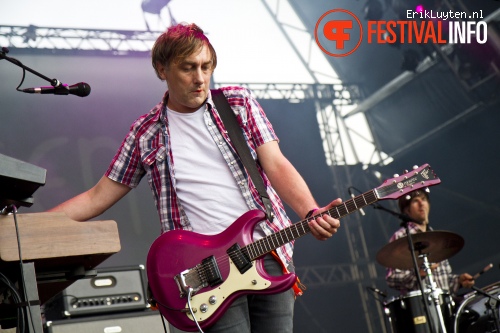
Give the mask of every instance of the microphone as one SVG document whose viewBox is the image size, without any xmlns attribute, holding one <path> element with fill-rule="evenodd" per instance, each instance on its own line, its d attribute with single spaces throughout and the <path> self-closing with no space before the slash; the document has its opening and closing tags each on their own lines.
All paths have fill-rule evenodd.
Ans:
<svg viewBox="0 0 500 333">
<path fill-rule="evenodd" d="M 351 198 L 355 199 L 353 198 L 355 198 L 355 196 L 352 192 L 350 187 L 348 190 L 348 191 L 350 194 Z M 363 209 L 361 208 L 358 209 L 361 215 L 364 216 L 365 216 L 365 213 Z M 355 200 L 353 200 L 355 204 L 356 204 L 355 201 Z"/>
<path fill-rule="evenodd" d="M 88 96 L 90 94 L 91 90 L 90 86 L 86 82 L 82 82 L 69 86 L 67 84 L 63 84 L 55 87 L 50 86 L 50 87 L 28 88 L 21 90 L 26 93 L 45 94 L 66 95 L 70 94 L 82 97 Z"/>
</svg>

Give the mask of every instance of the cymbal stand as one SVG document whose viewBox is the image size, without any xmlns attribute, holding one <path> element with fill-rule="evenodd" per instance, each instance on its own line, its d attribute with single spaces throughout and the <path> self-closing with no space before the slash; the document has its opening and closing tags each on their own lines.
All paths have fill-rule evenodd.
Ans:
<svg viewBox="0 0 500 333">
<path fill-rule="evenodd" d="M 431 292 L 431 296 L 437 313 L 438 314 L 439 324 L 442 333 L 446 333 L 447 331 L 442 312 L 440 305 L 439 293 L 436 287 L 436 283 L 433 279 L 433 275 L 431 267 L 426 254 L 420 254 L 418 258 L 422 258 L 423 262 L 423 267 L 427 277 Z M 426 302 L 425 298 L 423 302 Z"/>
</svg>

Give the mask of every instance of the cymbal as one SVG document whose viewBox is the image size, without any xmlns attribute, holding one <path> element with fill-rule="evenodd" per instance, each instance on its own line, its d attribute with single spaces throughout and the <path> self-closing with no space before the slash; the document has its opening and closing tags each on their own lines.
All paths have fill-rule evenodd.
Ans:
<svg viewBox="0 0 500 333">
<path fill-rule="evenodd" d="M 418 265 L 422 265 L 423 259 L 417 258 L 421 254 L 426 254 L 427 258 L 430 263 L 437 263 L 451 257 L 460 251 L 464 245 L 464 239 L 460 236 L 454 233 L 447 231 L 430 231 L 421 233 L 411 234 L 412 243 L 414 247 Z M 414 268 L 412 257 L 408 242 L 407 236 L 389 243 L 379 250 L 376 257 L 377 261 L 382 265 L 390 268 L 409 269 Z"/>
</svg>

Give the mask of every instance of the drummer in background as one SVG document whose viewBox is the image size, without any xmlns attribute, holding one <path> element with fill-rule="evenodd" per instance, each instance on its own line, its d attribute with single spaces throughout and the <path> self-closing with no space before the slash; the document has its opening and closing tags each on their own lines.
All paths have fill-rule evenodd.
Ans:
<svg viewBox="0 0 500 333">
<path fill-rule="evenodd" d="M 410 217 L 412 222 L 409 222 L 409 229 L 411 234 L 430 231 L 434 230 L 429 225 L 430 202 L 428 193 L 419 190 L 408 193 L 409 195 L 401 197 L 398 201 L 400 212 Z M 469 288 L 474 285 L 474 279 L 470 274 L 464 273 L 460 275 L 454 274 L 448 260 L 444 260 L 438 263 L 431 263 L 433 279 L 436 283 L 438 288 L 451 294 L 455 294 L 460 287 Z M 411 291 L 419 290 L 419 285 L 413 269 L 411 270 L 405 270 L 393 268 L 387 268 L 386 280 L 389 287 L 398 290 L 404 295 Z M 397 239 L 407 236 L 405 227 L 403 226 L 394 233 L 389 242 L 395 241 Z M 420 276 L 424 279 L 426 275 L 424 270 L 420 267 Z"/>
</svg>

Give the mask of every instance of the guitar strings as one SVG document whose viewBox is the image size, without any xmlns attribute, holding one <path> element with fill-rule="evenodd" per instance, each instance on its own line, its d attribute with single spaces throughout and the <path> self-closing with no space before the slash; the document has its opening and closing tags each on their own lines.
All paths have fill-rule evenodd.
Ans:
<svg viewBox="0 0 500 333">
<path fill-rule="evenodd" d="M 280 246 L 300 237 L 309 232 L 308 222 L 316 217 L 311 217 L 311 218 L 298 222 L 287 228 L 281 230 L 271 235 L 258 240 L 239 249 L 228 252 L 222 256 L 218 257 L 215 257 L 215 262 L 220 269 L 226 269 L 230 265 L 229 258 L 237 257 L 240 251 L 247 258 L 252 261 L 263 255 L 268 253 Z M 211 261 L 197 265 L 185 275 L 189 278 L 193 278 L 194 275 L 200 276 L 200 283 L 207 283 L 207 272 L 214 270 L 215 264 Z"/>
<path fill-rule="evenodd" d="M 324 212 L 314 215 L 309 218 L 293 224 L 285 229 L 280 230 L 273 234 L 258 240 L 239 249 L 231 251 L 219 257 L 215 257 L 215 265 L 213 261 L 200 264 L 190 270 L 185 276 L 192 278 L 194 274 L 200 277 L 200 282 L 204 284 L 208 283 L 207 278 L 207 272 L 214 271 L 216 264 L 219 269 L 227 269 L 230 264 L 229 259 L 236 258 L 241 252 L 247 260 L 252 261 L 291 241 L 299 238 L 311 231 L 307 223 L 325 214 L 327 214 L 335 218 L 339 218 L 356 211 L 359 207 L 363 207 L 377 200 L 374 189 L 370 191 L 362 194 Z M 382 190 L 391 187 L 392 185 L 379 188 Z M 355 200 L 362 200 L 360 203 Z"/>
</svg>

